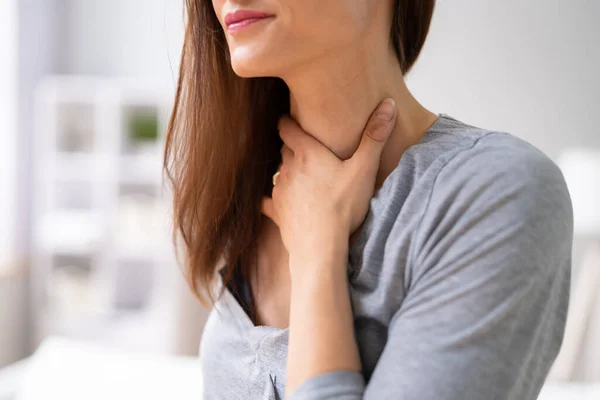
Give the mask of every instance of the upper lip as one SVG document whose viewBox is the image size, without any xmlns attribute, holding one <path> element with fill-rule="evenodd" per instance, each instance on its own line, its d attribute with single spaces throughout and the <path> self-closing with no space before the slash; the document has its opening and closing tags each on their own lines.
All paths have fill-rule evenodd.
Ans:
<svg viewBox="0 0 600 400">
<path fill-rule="evenodd" d="M 252 19 L 258 19 L 270 17 L 273 15 L 264 12 L 248 10 L 236 10 L 238 11 L 231 12 L 226 14 L 224 20 L 225 25 L 228 26 L 245 20 Z"/>
</svg>

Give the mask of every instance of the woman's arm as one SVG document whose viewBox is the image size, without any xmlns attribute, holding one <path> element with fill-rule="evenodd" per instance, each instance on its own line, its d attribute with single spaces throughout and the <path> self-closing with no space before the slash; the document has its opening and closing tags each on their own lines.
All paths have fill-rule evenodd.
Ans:
<svg viewBox="0 0 600 400">
<path fill-rule="evenodd" d="M 278 225 L 285 246 L 289 254 L 289 265 L 292 284 L 287 376 L 286 389 L 288 393 L 304 381 L 330 371 L 360 371 L 360 361 L 354 336 L 353 321 L 347 283 L 348 244 L 350 234 L 361 225 L 367 213 L 369 202 L 373 194 L 381 152 L 395 124 L 396 106 L 392 99 L 381 103 L 368 121 L 359 147 L 350 160 L 342 161 L 290 119 L 283 119 L 280 125 L 280 135 L 285 144 L 282 150 L 282 163 L 272 197 L 263 201 L 262 211 Z"/>
<path fill-rule="evenodd" d="M 347 239 L 344 243 L 334 244 L 317 249 L 309 254 L 290 254 L 290 269 L 298 272 L 292 279 L 287 377 L 286 391 L 290 392 L 304 381 L 327 372 L 338 371 L 349 371 L 360 372 L 361 368 L 359 356 L 354 334 L 353 317 L 347 283 Z M 335 243 L 334 239 L 329 243 Z"/>
</svg>

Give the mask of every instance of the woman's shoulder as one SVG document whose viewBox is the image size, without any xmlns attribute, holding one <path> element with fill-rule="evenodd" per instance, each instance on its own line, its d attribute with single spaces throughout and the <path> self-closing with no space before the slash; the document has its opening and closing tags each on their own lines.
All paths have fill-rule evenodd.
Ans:
<svg viewBox="0 0 600 400">
<path fill-rule="evenodd" d="M 469 125 L 445 115 L 441 115 L 439 119 L 432 125 L 419 143 L 408 148 L 403 155 L 396 169 L 388 176 L 375 200 L 375 205 L 379 208 L 395 208 L 387 214 L 388 218 L 393 218 L 394 212 L 400 213 L 406 207 L 411 208 L 411 215 L 419 214 L 435 198 L 447 205 L 452 202 L 473 200 L 473 195 L 491 192 L 500 197 L 519 191 L 522 196 L 517 196 L 514 200 L 525 202 L 531 201 L 536 202 L 540 196 L 555 200 L 566 209 L 570 209 L 570 200 L 563 176 L 557 165 L 547 156 L 531 144 L 522 139 L 505 132 L 483 129 Z M 418 200 L 411 206 L 410 198 Z"/>
<path fill-rule="evenodd" d="M 563 176 L 559 168 L 548 156 L 531 144 L 522 139 L 505 132 L 484 129 L 472 126 L 442 114 L 437 122 L 430 128 L 420 143 L 408 149 L 399 166 L 400 169 L 410 169 L 415 182 L 430 187 L 430 192 L 448 190 L 455 193 L 461 188 L 491 185 L 500 188 L 519 186 L 530 191 L 543 189 L 549 186 L 558 191 L 563 191 L 562 195 L 568 195 Z"/>
<path fill-rule="evenodd" d="M 548 254 L 566 254 L 570 249 L 573 222 L 571 200 L 561 171 L 549 157 L 529 143 L 510 134 L 471 126 L 446 116 L 442 116 L 429 130 L 421 142 L 406 151 L 396 169 L 389 177 L 373 202 L 373 215 L 366 225 L 376 233 L 385 227 L 386 242 L 396 243 L 385 248 L 392 249 L 401 248 L 402 243 L 411 244 L 406 256 L 409 260 L 414 256 L 430 253 L 435 246 L 458 241 L 459 237 L 475 243 L 481 237 L 490 238 L 493 233 L 512 232 L 512 241 L 531 242 L 540 247 L 549 250 Z"/>
<path fill-rule="evenodd" d="M 515 249 L 527 242 L 530 249 L 535 248 L 543 249 L 548 255 L 563 256 L 570 252 L 570 245 L 572 238 L 572 207 L 568 190 L 560 169 L 549 157 L 529 143 L 508 133 L 476 128 L 447 117 L 442 117 L 429 133 L 423 142 L 413 148 L 410 157 L 414 160 L 422 159 L 412 190 L 420 195 L 418 225 L 416 242 L 425 253 L 429 252 L 431 243 L 444 243 L 451 238 L 457 243 L 465 240 L 475 242 L 483 238 L 512 241 Z"/>
<path fill-rule="evenodd" d="M 472 156 L 476 154 L 488 156 L 493 159 L 501 158 L 507 166 L 511 165 L 506 161 L 517 161 L 521 163 L 539 163 L 555 168 L 554 163 L 542 152 L 530 143 L 507 132 L 476 127 L 455 119 L 442 113 L 438 119 L 428 130 L 420 142 L 407 150 L 406 156 L 410 158 L 421 158 L 423 162 L 447 164 L 456 158 L 470 157 L 474 159 L 468 164 L 473 165 L 480 159 Z"/>
</svg>

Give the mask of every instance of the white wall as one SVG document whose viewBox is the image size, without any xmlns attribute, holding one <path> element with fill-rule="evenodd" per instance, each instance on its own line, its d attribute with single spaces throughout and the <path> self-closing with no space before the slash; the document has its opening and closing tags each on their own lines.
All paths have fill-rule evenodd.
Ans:
<svg viewBox="0 0 600 400">
<path fill-rule="evenodd" d="M 183 41 L 183 0 L 68 0 L 68 14 L 66 23 L 68 34 L 66 41 L 66 66 L 67 72 L 79 74 L 92 74 L 134 77 L 153 80 L 156 84 L 173 86 L 178 68 L 181 48 Z"/>
<path fill-rule="evenodd" d="M 0 277 L 3 270 L 15 262 L 14 245 L 15 214 L 16 200 L 16 188 L 17 176 L 15 172 L 17 164 L 17 107 L 17 0 L 2 0 L 0 4 L 0 148 Z"/>
<path fill-rule="evenodd" d="M 24 310 L 23 302 L 25 295 L 24 274 L 17 268 L 18 258 L 15 236 L 16 228 L 18 165 L 17 103 L 18 99 L 17 79 L 18 63 L 18 25 L 17 0 L 2 0 L 0 4 L 0 367 L 15 361 L 23 355 L 25 344 L 22 338 L 24 334 Z"/>
<path fill-rule="evenodd" d="M 15 250 L 21 259 L 26 260 L 30 252 L 31 236 L 30 212 L 32 199 L 31 180 L 32 147 L 34 124 L 34 95 L 40 81 L 45 75 L 60 72 L 65 47 L 60 42 L 64 27 L 64 0 L 17 0 L 18 8 L 17 12 L 18 16 L 18 49 L 14 56 L 18 59 L 17 84 L 17 137 L 18 145 L 17 158 L 17 172 L 18 176 L 16 217 L 18 222 L 14 233 L 15 243 Z"/>
<path fill-rule="evenodd" d="M 596 118 L 600 109 L 600 2 L 592 0 L 527 0 L 485 0 L 438 0 L 431 32 L 422 56 L 408 81 L 416 96 L 436 112 L 444 112 L 473 124 L 507 131 L 528 140 L 551 156 L 556 157 L 564 147 L 576 145 L 600 147 L 599 123 Z"/>
</svg>

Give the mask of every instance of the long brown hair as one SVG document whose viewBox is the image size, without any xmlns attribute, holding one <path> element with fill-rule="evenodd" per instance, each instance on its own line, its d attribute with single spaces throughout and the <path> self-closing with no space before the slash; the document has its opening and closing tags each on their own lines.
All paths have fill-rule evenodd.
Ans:
<svg viewBox="0 0 600 400">
<path fill-rule="evenodd" d="M 262 196 L 270 194 L 272 176 L 280 162 L 280 150 L 282 143 L 277 131 L 277 122 L 282 115 L 289 113 L 289 91 L 284 82 L 276 78 L 239 78 L 231 67 L 226 39 L 212 6 L 212 2 L 207 0 L 186 0 L 187 21 L 175 102 L 167 132 L 164 160 L 164 168 L 173 191 L 173 236 L 177 248 L 178 239 L 183 239 L 184 271 L 192 290 L 202 299 L 213 298 L 210 288 L 219 269 L 225 287 L 235 272 L 247 280 L 256 259 L 257 235 L 261 227 L 260 203 Z M 433 11 L 435 0 L 396 0 L 391 33 L 391 39 L 398 56 L 402 71 L 405 75 L 414 64 L 426 39 Z"/>
</svg>

